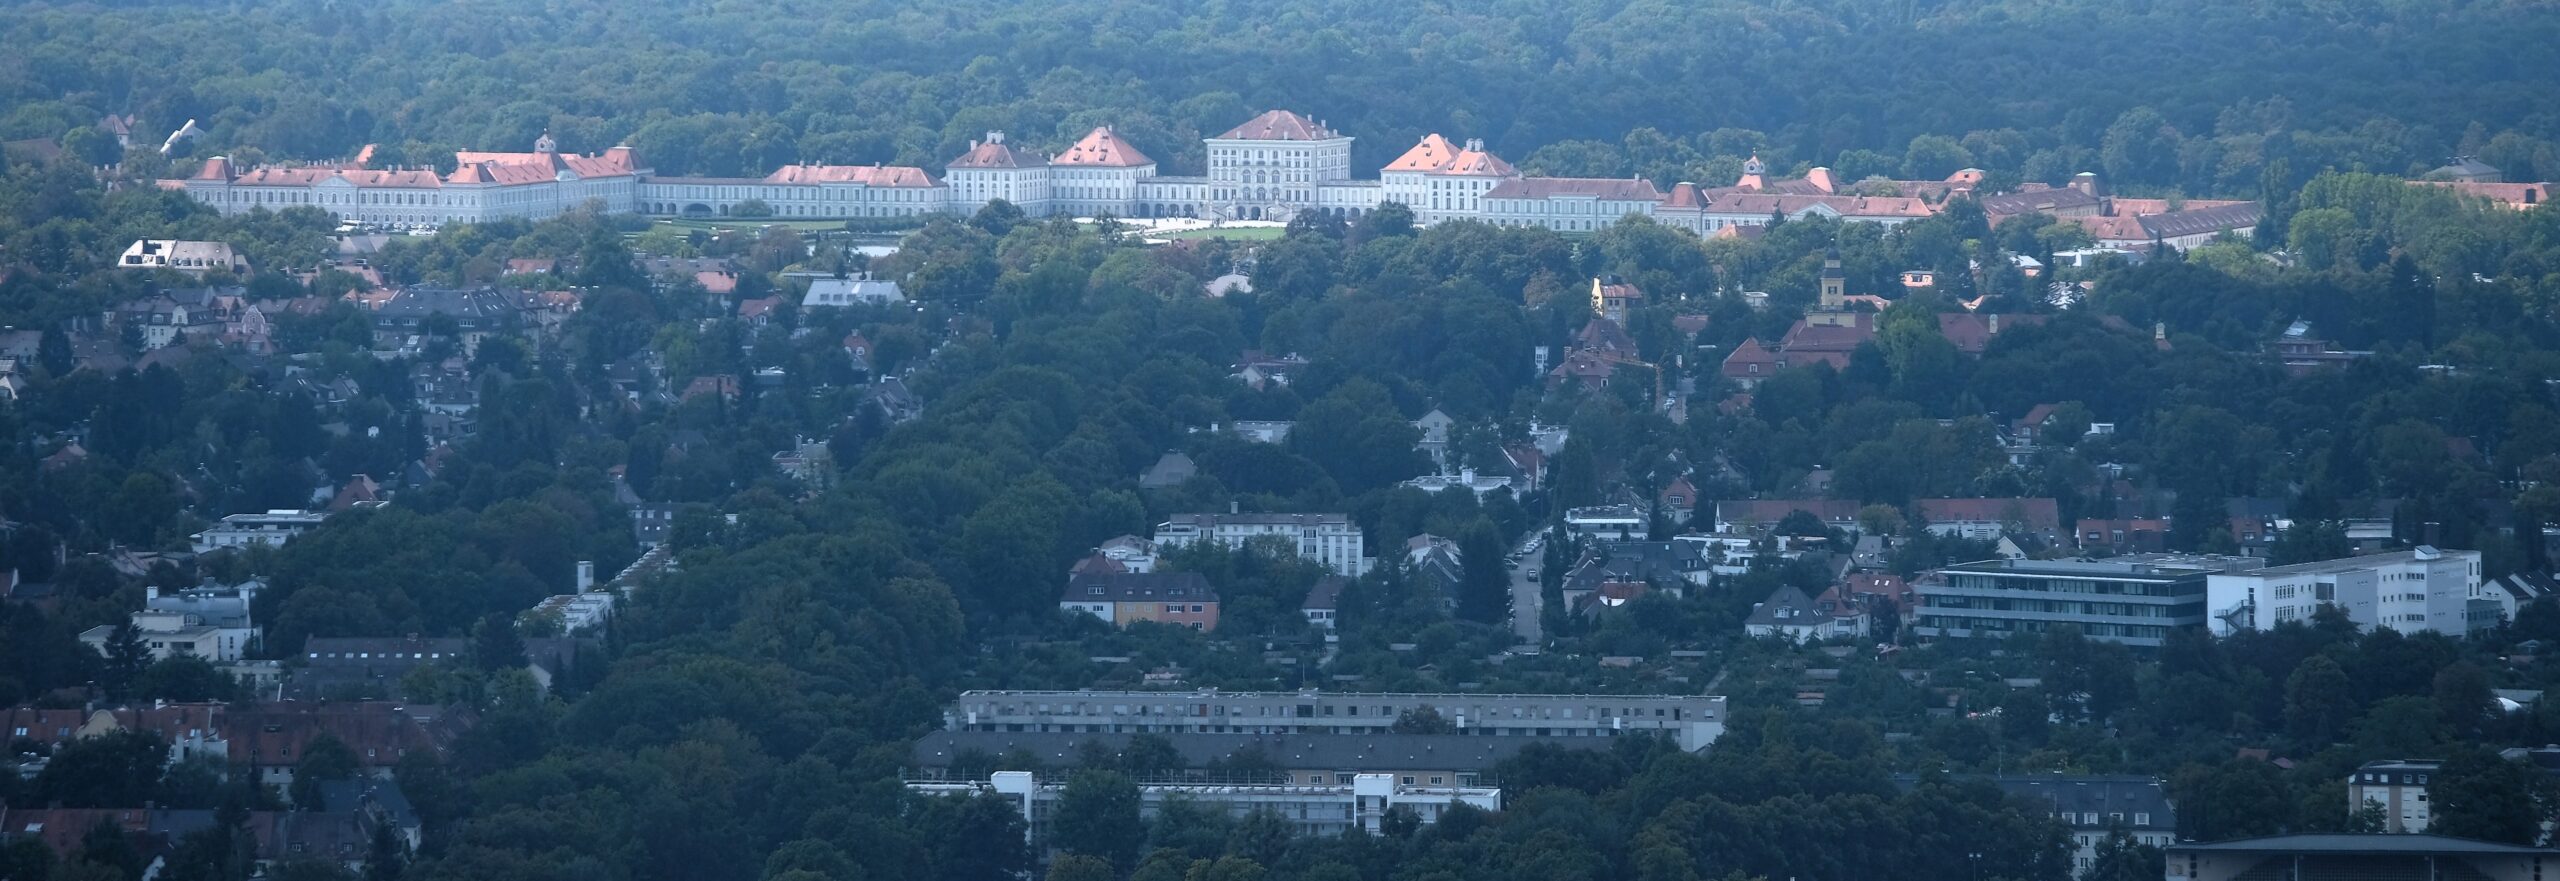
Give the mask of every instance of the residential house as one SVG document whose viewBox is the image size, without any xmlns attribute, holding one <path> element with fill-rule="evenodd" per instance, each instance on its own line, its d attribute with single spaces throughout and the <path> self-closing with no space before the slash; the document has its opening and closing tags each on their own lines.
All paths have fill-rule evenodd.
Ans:
<svg viewBox="0 0 2560 881">
<path fill-rule="evenodd" d="M 2095 866 L 2097 853 L 2111 834 L 2121 830 L 2140 846 L 2167 847 L 2176 840 L 2176 809 L 2167 797 L 2164 782 L 2157 778 L 2128 775 L 2007 774 L 1988 777 L 1961 777 L 1956 782 L 1981 780 L 1997 787 L 2015 804 L 2067 826 L 2071 836 L 2073 874 L 2084 875 Z M 1923 778 L 1913 774 L 1896 774 L 1895 783 L 1906 789 L 1918 786 Z"/>
<path fill-rule="evenodd" d="M 2431 179 L 2461 183 L 2504 183 L 2504 175 L 2500 169 L 2480 161 L 2476 156 L 2462 155 L 2454 157 L 2447 165 L 2435 169 L 2427 175 Z"/>
<path fill-rule="evenodd" d="M 1294 353 L 1275 356 L 1256 350 L 1244 350 L 1231 376 L 1256 390 L 1263 390 L 1268 384 L 1288 385 L 1290 374 L 1307 366 L 1312 362 Z"/>
<path fill-rule="evenodd" d="M 2050 498 L 2011 498 L 2007 499 L 1921 499 L 1914 502 L 1917 516 L 1934 535 L 1985 540 L 2016 532 L 2030 533 L 2048 541 L 2060 541 L 2066 534 L 2062 528 L 2056 501 Z"/>
<path fill-rule="evenodd" d="M 1212 632 L 1217 626 L 1220 601 L 1203 576 L 1190 572 L 1152 572 L 1148 573 L 1093 573 L 1073 575 L 1059 601 L 1061 610 L 1086 613 L 1123 629 L 1136 621 L 1152 621 Z"/>
<path fill-rule="evenodd" d="M 1330 633 L 1338 629 L 1340 621 L 1340 597 L 1348 582 L 1339 575 L 1330 575 L 1320 579 L 1310 587 L 1308 594 L 1302 603 L 1301 611 L 1308 624 Z"/>
<path fill-rule="evenodd" d="M 1465 468 L 1455 474 L 1441 473 L 1421 476 L 1404 481 L 1400 484 L 1431 493 L 1452 489 L 1462 489 L 1472 492 L 1480 500 L 1493 493 L 1513 488 L 1516 480 L 1511 477 L 1486 474 L 1479 474 L 1474 468 Z"/>
<path fill-rule="evenodd" d="M 2370 808 L 2379 813 L 2383 825 L 2378 831 L 2397 834 L 2425 833 L 2431 823 L 2431 805 L 2429 795 L 2431 780 L 2441 769 L 2441 760 L 2402 760 L 2368 761 L 2349 775 L 2347 812 L 2352 816 Z"/>
<path fill-rule="evenodd" d="M 116 267 L 130 269 L 168 269 L 198 277 L 215 270 L 222 270 L 235 275 L 246 275 L 250 270 L 249 263 L 227 243 L 200 241 L 138 239 L 118 257 Z"/>
<path fill-rule="evenodd" d="M 847 277 L 821 277 L 812 279 L 801 303 L 803 308 L 839 308 L 861 305 L 882 306 L 906 302 L 897 281 L 873 279 L 867 271 Z"/>
<path fill-rule="evenodd" d="M 1755 499 L 1751 500 L 1720 500 L 1715 505 L 1715 530 L 1720 533 L 1764 533 L 1798 511 L 1811 515 L 1827 528 L 1855 532 L 1862 531 L 1856 515 L 1861 506 L 1855 500 L 1835 499 Z"/>
<path fill-rule="evenodd" d="M 1565 525 L 1569 529 L 1586 536 L 1624 541 L 1637 538 L 1650 532 L 1650 522 L 1645 509 L 1631 504 L 1616 504 L 1569 509 L 1565 515 Z"/>
<path fill-rule="evenodd" d="M 2372 356 L 2371 351 L 2353 351 L 2339 349 L 2330 341 L 2316 337 L 2308 321 L 2297 319 L 2289 324 L 2280 337 L 2267 346 L 2267 351 L 2289 376 L 2300 377 L 2325 371 L 2342 370 L 2354 361 Z"/>
<path fill-rule="evenodd" d="M 1198 473 L 1196 465 L 1190 457 L 1180 451 L 1168 451 L 1138 477 L 1141 490 L 1157 490 L 1178 487 L 1192 479 Z"/>
<path fill-rule="evenodd" d="M 1818 641 L 1833 635 L 1833 617 L 1817 611 L 1813 600 L 1800 589 L 1791 585 L 1783 585 L 1755 606 L 1744 625 L 1745 635 L 1755 638 L 1777 638 L 1798 643 Z"/>
<path fill-rule="evenodd" d="M 2114 519 L 2081 519 L 2075 527 L 2074 533 L 2078 547 L 2085 553 L 2100 554 L 2157 553 L 2168 551 L 2165 543 L 2170 523 L 2165 519 L 2141 518 L 2118 518 Z"/>
<path fill-rule="evenodd" d="M 1464 575 L 1465 563 L 1456 541 L 1425 533 L 1411 537 L 1405 544 L 1404 563 L 1417 586 L 1425 586 L 1435 591 L 1452 607 Z"/>
<path fill-rule="evenodd" d="M 1437 470 L 1444 472 L 1449 469 L 1451 433 L 1456 421 L 1440 409 L 1435 408 L 1412 423 L 1421 435 L 1415 447 L 1430 458 Z"/>
<path fill-rule="evenodd" d="M 752 327 L 765 327 L 771 325 L 776 319 L 782 298 L 779 294 L 764 297 L 740 300 L 736 308 L 736 314 L 740 321 Z"/>
<path fill-rule="evenodd" d="M 874 381 L 865 393 L 862 404 L 878 413 L 886 424 L 903 423 L 920 417 L 924 406 L 923 399 L 910 390 L 899 376 L 882 376 Z"/>
<path fill-rule="evenodd" d="M 214 341 L 222 336 L 225 325 L 245 302 L 245 289 L 237 287 L 165 290 L 122 304 L 108 317 L 113 326 L 129 330 L 139 338 L 139 347 L 146 352 L 162 349 L 184 340 Z"/>
<path fill-rule="evenodd" d="M 376 345 L 403 351 L 417 351 L 430 331 L 441 325 L 451 328 L 466 355 L 476 352 L 480 341 L 491 335 L 513 335 L 524 325 L 523 297 L 512 291 L 486 286 L 465 289 L 417 286 L 394 291 L 373 304 L 368 317 L 374 328 Z"/>
</svg>

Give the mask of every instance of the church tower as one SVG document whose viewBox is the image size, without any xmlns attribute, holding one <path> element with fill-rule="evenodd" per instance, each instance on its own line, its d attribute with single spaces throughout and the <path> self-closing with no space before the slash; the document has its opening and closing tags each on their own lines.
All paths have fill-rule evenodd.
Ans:
<svg viewBox="0 0 2560 881">
<path fill-rule="evenodd" d="M 1820 291 L 1819 308 L 1825 311 L 1844 311 L 1846 307 L 1845 276 L 1837 248 L 1826 251 L 1823 268 L 1820 277 Z"/>
</svg>

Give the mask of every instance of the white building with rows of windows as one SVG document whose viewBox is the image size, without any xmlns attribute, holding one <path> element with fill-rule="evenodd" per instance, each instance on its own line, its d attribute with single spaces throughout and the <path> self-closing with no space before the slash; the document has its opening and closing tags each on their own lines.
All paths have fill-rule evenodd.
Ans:
<svg viewBox="0 0 2560 881">
<path fill-rule="evenodd" d="M 1156 161 L 1110 126 L 1096 127 L 1059 153 L 1044 155 L 1017 146 L 991 131 L 935 174 L 917 166 L 794 164 L 760 178 L 659 176 L 627 145 L 592 154 L 563 153 L 546 133 L 525 153 L 460 152 L 450 174 L 427 168 L 371 168 L 366 156 L 339 163 L 239 168 L 226 157 L 211 158 L 187 179 L 162 182 L 226 213 L 313 205 L 349 221 L 423 227 L 511 218 L 544 219 L 590 203 L 610 212 L 671 216 L 839 220 L 972 213 L 1001 198 L 1033 217 L 1191 218 L 1216 221 L 1285 221 L 1312 210 L 1356 220 L 1389 201 L 1406 205 L 1423 226 L 1461 219 L 1582 234 L 1635 214 L 1703 235 L 1784 218 L 1823 217 L 1895 225 L 1931 216 L 1950 198 L 1978 186 L 1982 173 L 1969 169 L 1942 181 L 1842 182 L 1820 167 L 1795 180 L 1773 180 L 1755 156 L 1730 186 L 1676 183 L 1666 189 L 1642 178 L 1556 178 L 1525 175 L 1474 139 L 1456 143 L 1436 133 L 1425 136 L 1368 180 L 1352 176 L 1352 138 L 1302 114 L 1274 109 L 1204 141 L 1205 176 L 1162 175 Z"/>
</svg>

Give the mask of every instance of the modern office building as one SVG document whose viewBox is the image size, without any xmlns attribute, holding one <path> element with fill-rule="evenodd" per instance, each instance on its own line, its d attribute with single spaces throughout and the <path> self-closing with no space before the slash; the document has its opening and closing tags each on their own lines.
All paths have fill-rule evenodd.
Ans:
<svg viewBox="0 0 2560 881">
<path fill-rule="evenodd" d="M 1684 750 L 1703 750 L 1723 733 L 1727 700 L 1721 695 L 1565 695 L 1341 693 L 1310 691 L 1268 693 L 1204 690 L 1192 692 L 1098 691 L 966 691 L 944 712 L 947 731 L 1255 734 L 1388 734 L 1406 714 L 1435 713 L 1461 734 L 1559 738 L 1652 735 L 1672 737 Z"/>
<path fill-rule="evenodd" d="M 2362 629 L 2386 627 L 2408 634 L 2430 631 L 2459 637 L 2497 624 L 2499 603 L 2482 588 L 2480 552 L 2420 546 L 2410 549 L 2211 576 L 2209 584 L 2210 625 L 2217 636 L 2248 629 L 2266 630 L 2290 621 L 2308 622 L 2320 606 L 2336 606 Z"/>
<path fill-rule="evenodd" d="M 2103 560 L 1995 560 L 1949 566 L 1913 585 L 1919 602 L 1913 633 L 1924 638 L 2006 637 L 2016 633 L 2040 633 L 2056 625 L 2073 625 L 2090 637 L 2148 649 L 2161 646 L 2172 628 L 2205 624 L 2207 576 L 2226 567 L 2254 565 L 2258 562 L 2241 558 L 2158 555 L 2141 555 Z"/>
</svg>

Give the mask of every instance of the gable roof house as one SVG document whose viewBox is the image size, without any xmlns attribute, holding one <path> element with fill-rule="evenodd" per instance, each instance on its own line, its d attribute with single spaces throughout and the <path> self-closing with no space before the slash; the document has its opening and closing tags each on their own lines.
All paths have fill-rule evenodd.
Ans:
<svg viewBox="0 0 2560 881">
<path fill-rule="evenodd" d="M 1831 616 L 1817 613 L 1813 599 L 1793 585 L 1783 585 L 1755 606 L 1744 625 L 1745 635 L 1755 638 L 1779 638 L 1798 643 L 1816 641 L 1828 637 L 1832 628 Z"/>
</svg>

